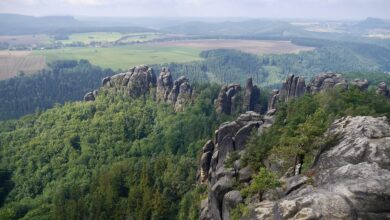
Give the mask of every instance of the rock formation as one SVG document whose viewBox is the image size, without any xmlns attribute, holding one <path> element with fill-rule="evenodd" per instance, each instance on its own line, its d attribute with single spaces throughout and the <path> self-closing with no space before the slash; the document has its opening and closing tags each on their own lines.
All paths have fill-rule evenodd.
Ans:
<svg viewBox="0 0 390 220">
<path fill-rule="evenodd" d="M 250 167 L 241 167 L 239 160 L 235 161 L 233 167 L 226 167 L 225 162 L 234 151 L 240 155 L 244 153 L 246 143 L 253 129 L 257 130 L 262 127 L 269 127 L 270 121 L 264 118 L 256 112 L 248 111 L 238 117 L 235 121 L 223 123 L 215 132 L 215 140 L 207 142 L 203 148 L 203 152 L 200 163 L 200 170 L 198 180 L 208 185 L 209 190 L 208 197 L 202 202 L 201 219 L 211 219 L 216 220 L 223 219 L 227 219 L 231 210 L 242 201 L 242 197 L 238 191 L 232 191 L 234 180 L 245 182 L 249 181 L 254 172 Z"/>
<path fill-rule="evenodd" d="M 163 68 L 158 78 L 157 79 L 157 89 L 156 93 L 157 101 L 162 101 L 166 102 L 168 99 L 168 97 L 173 87 L 173 79 L 169 70 L 170 69 L 164 68 Z"/>
<path fill-rule="evenodd" d="M 338 142 L 319 153 L 312 167 L 313 173 L 312 180 L 309 185 L 308 177 L 299 175 L 282 179 L 285 184 L 279 191 L 279 198 L 266 200 L 259 203 L 248 204 L 250 211 L 246 219 L 390 219 L 390 126 L 386 117 L 375 118 L 368 116 L 359 116 L 357 117 L 345 117 L 334 122 L 326 135 L 339 137 Z"/>
<path fill-rule="evenodd" d="M 280 101 L 285 102 L 286 102 L 294 98 L 299 97 L 305 94 L 306 88 L 306 86 L 304 78 L 292 75 L 289 75 L 283 84 L 280 90 L 273 90 L 271 94 L 270 95 L 268 102 L 268 111 L 272 111 L 272 110 L 276 109 L 277 105 Z"/>
<path fill-rule="evenodd" d="M 381 95 L 390 99 L 390 90 L 385 82 L 381 82 L 378 86 L 377 90 L 376 91 L 377 94 Z"/>
<path fill-rule="evenodd" d="M 352 81 L 351 84 L 352 86 L 356 86 L 358 88 L 363 91 L 363 90 L 367 90 L 369 85 L 368 80 L 366 79 L 356 79 Z"/>
<path fill-rule="evenodd" d="M 279 93 L 279 96 L 280 100 L 284 102 L 292 99 L 293 98 L 301 96 L 305 93 L 306 88 L 305 81 L 303 77 L 293 76 L 295 75 L 289 75 L 286 80 L 282 85 L 282 87 Z"/>
<path fill-rule="evenodd" d="M 219 93 L 218 98 L 216 101 L 216 111 L 219 113 L 230 114 L 236 111 L 237 105 L 237 100 L 238 94 L 241 88 L 240 85 L 236 84 L 230 84 L 230 85 L 222 87 Z"/>
<path fill-rule="evenodd" d="M 342 74 L 330 73 L 320 73 L 320 74 L 313 78 L 307 87 L 307 92 L 310 94 L 314 94 L 336 87 L 344 89 L 348 89 L 348 84 L 346 80 L 340 75 Z"/>
<path fill-rule="evenodd" d="M 98 91 L 96 90 L 92 91 L 94 92 L 89 92 L 84 95 L 84 101 L 88 102 L 91 101 L 95 101 L 96 95 L 97 97 Z"/>
<path fill-rule="evenodd" d="M 149 93 L 151 88 L 156 88 L 156 101 L 170 103 L 174 106 L 175 111 L 179 111 L 183 110 L 184 106 L 192 101 L 192 88 L 187 78 L 183 76 L 173 82 L 173 79 L 168 68 L 163 68 L 157 80 L 153 70 L 153 69 L 147 66 L 132 67 L 128 72 L 117 74 L 113 76 L 104 78 L 102 81 L 103 88 L 112 89 L 124 92 L 128 95 L 134 98 L 140 97 Z"/>
<path fill-rule="evenodd" d="M 189 81 L 186 77 L 182 76 L 173 83 L 173 87 L 168 96 L 168 103 L 170 103 L 174 105 L 175 111 L 179 111 L 183 109 L 186 103 L 189 103 L 191 100 L 192 92 L 192 88 L 189 83 Z"/>
<path fill-rule="evenodd" d="M 139 97 L 148 93 L 151 87 L 155 87 L 156 81 L 156 77 L 152 68 L 144 65 L 134 67 L 128 70 L 128 72 L 122 73 L 117 74 L 113 76 L 104 78 L 102 81 L 103 87 L 110 88 L 114 88 L 118 91 L 123 91 L 130 96 L 134 98 Z"/>
<path fill-rule="evenodd" d="M 252 78 L 248 78 L 246 83 L 244 99 L 244 110 L 247 111 L 254 111 L 259 112 L 261 111 L 261 107 L 259 103 L 260 93 L 260 89 L 255 85 L 253 85 L 253 83 Z"/>
</svg>

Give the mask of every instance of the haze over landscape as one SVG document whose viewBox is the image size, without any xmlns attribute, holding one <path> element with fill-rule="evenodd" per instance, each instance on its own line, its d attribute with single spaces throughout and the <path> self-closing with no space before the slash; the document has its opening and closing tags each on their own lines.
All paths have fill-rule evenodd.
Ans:
<svg viewBox="0 0 390 220">
<path fill-rule="evenodd" d="M 291 18 L 346 19 L 363 19 L 367 17 L 377 17 L 389 19 L 390 2 L 386 0 L 242 0 L 238 1 L 234 0 L 215 0 L 213 1 L 203 0 L 102 0 L 2 0 L 0 3 L 0 13 L 15 13 L 39 16 L 56 15 L 123 17 L 228 17 L 273 18 Z"/>
<path fill-rule="evenodd" d="M 0 220 L 253 220 L 324 220 L 390 220 L 390 0 L 72 0 L 0 0 Z"/>
</svg>

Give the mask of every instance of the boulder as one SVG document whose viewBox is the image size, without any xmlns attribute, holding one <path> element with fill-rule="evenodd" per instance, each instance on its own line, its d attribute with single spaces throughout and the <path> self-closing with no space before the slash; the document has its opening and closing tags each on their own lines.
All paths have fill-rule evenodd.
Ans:
<svg viewBox="0 0 390 220">
<path fill-rule="evenodd" d="M 85 94 L 84 97 L 84 101 L 88 102 L 91 101 L 95 101 L 95 97 L 94 92 L 89 92 Z"/>
</svg>

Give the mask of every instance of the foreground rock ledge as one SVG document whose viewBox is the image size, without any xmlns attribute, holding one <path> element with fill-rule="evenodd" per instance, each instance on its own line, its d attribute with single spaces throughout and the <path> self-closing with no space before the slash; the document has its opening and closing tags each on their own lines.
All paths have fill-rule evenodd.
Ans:
<svg viewBox="0 0 390 220">
<path fill-rule="evenodd" d="M 334 122 L 326 135 L 336 135 L 340 138 L 337 144 L 331 146 L 319 156 L 317 161 L 314 165 L 313 185 L 303 185 L 277 201 L 263 201 L 259 203 L 249 205 L 250 213 L 245 219 L 390 219 L 390 127 L 387 117 L 376 118 L 368 116 L 360 116 L 358 117 L 346 117 Z"/>
</svg>

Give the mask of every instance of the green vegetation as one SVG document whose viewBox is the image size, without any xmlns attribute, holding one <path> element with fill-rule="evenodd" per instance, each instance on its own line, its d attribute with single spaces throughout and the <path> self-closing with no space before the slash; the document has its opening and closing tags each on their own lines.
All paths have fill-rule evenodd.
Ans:
<svg viewBox="0 0 390 220">
<path fill-rule="evenodd" d="M 248 143 L 246 153 L 244 156 L 244 162 L 256 168 L 262 167 L 266 158 L 280 165 L 281 169 L 280 175 L 285 173 L 289 167 L 293 166 L 294 160 L 290 160 L 299 154 L 304 157 L 303 167 L 303 172 L 309 169 L 314 160 L 316 154 L 319 150 L 324 149 L 332 143 L 336 142 L 338 137 L 329 137 L 323 138 L 324 133 L 335 119 L 348 115 L 353 116 L 361 115 L 384 116 L 390 117 L 390 102 L 384 97 L 376 95 L 374 91 L 367 92 L 363 92 L 355 88 L 345 91 L 332 90 L 325 93 L 314 95 L 306 95 L 279 106 L 275 124 L 265 133 L 261 135 L 254 134 Z"/>
<path fill-rule="evenodd" d="M 266 191 L 264 190 L 273 189 L 279 186 L 280 186 L 280 182 L 278 180 L 277 176 L 273 173 L 265 168 L 261 167 L 257 175 L 253 176 L 253 180 L 251 182 L 249 186 L 241 190 L 243 195 L 253 194 L 257 194 L 259 197 L 261 202 L 262 198 L 262 194 Z"/>
<path fill-rule="evenodd" d="M 32 53 L 46 56 L 47 62 L 51 62 L 56 60 L 71 59 L 87 59 L 93 64 L 98 65 L 104 68 L 110 68 L 115 70 L 122 69 L 126 69 L 141 64 L 160 64 L 172 62 L 187 62 L 197 60 L 202 60 L 199 56 L 200 50 L 183 47 L 171 47 L 147 45 L 132 45 L 128 46 L 121 46 L 105 48 L 68 48 L 48 50 L 39 51 L 35 51 Z"/>
<path fill-rule="evenodd" d="M 99 67 L 91 65 L 88 61 L 84 60 L 77 61 L 73 60 L 68 61 L 56 61 L 49 64 L 50 69 L 40 71 L 37 73 L 29 76 L 21 74 L 19 76 L 6 80 L 0 81 L 0 103 L 0 120 L 15 118 L 28 114 L 43 110 L 51 107 L 56 103 L 64 104 L 67 101 L 82 100 L 84 94 L 97 88 L 101 85 L 101 78 L 108 76 L 113 75 L 112 71 L 108 69 L 104 70 Z"/>
<path fill-rule="evenodd" d="M 82 42 L 86 44 L 88 44 L 92 42 L 92 41 L 99 42 L 112 42 L 118 40 L 123 36 L 121 33 L 117 32 L 91 32 L 89 33 L 77 33 L 71 34 L 69 35 L 67 40 L 63 40 L 59 41 L 64 44 L 68 44 L 74 42 Z"/>
<path fill-rule="evenodd" d="M 0 184 L 1 198 L 6 194 L 5 203 L 0 209 L 0 219 L 155 219 L 197 219 L 200 199 L 204 196 L 204 187 L 194 188 L 198 161 L 197 157 L 202 146 L 222 121 L 214 111 L 214 101 L 218 94 L 219 87 L 214 85 L 203 85 L 196 88 L 197 93 L 195 103 L 183 112 L 175 113 L 170 105 L 156 103 L 152 97 L 133 99 L 122 95 L 101 92 L 96 101 L 87 103 L 83 102 L 68 103 L 63 106 L 57 106 L 49 110 L 26 116 L 18 120 L 0 122 L 0 169 L 9 172 L 12 189 L 3 190 L 5 185 L 9 185 L 6 177 Z"/>
</svg>

